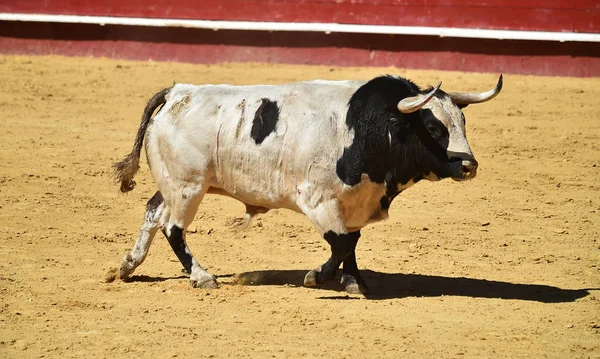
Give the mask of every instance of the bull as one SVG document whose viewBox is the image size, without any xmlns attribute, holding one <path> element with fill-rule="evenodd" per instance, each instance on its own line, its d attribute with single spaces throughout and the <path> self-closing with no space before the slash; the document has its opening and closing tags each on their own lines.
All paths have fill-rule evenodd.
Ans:
<svg viewBox="0 0 600 359">
<path fill-rule="evenodd" d="M 437 181 L 446 178 L 461 181 L 475 178 L 478 166 L 466 138 L 463 107 L 491 100 L 502 90 L 502 74 L 493 90 L 480 93 L 445 92 L 438 86 L 422 89 L 410 80 L 390 75 L 377 77 L 367 82 L 321 80 L 281 85 L 259 85 L 249 86 L 176 84 L 155 94 L 145 107 L 132 151 L 114 166 L 115 180 L 123 193 L 135 187 L 134 177 L 139 168 L 140 154 L 144 142 L 149 168 L 159 191 L 148 201 L 143 223 L 133 249 L 126 254 L 121 263 L 118 276 L 126 280 L 144 260 L 156 231 L 161 229 L 189 277 L 193 287 L 217 288 L 217 279 L 199 264 L 186 243 L 186 228 L 190 225 L 205 194 L 225 195 L 246 204 L 246 225 L 256 214 L 279 208 L 285 208 L 305 215 L 331 247 L 330 259 L 305 275 L 304 286 L 313 287 L 333 278 L 342 265 L 341 281 L 349 293 L 365 292 L 369 290 L 358 269 L 355 251 L 362 228 L 371 223 L 387 219 L 390 205 L 396 196 L 421 180 Z"/>
</svg>

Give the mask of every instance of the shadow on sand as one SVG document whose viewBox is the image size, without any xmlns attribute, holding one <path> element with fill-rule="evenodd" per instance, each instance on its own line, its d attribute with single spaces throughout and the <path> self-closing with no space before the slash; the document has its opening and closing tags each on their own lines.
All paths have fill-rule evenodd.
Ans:
<svg viewBox="0 0 600 359">
<path fill-rule="evenodd" d="M 186 279 L 189 277 L 185 275 L 166 277 L 161 277 L 142 275 L 133 275 L 126 280 L 126 282 L 162 282 L 170 280 L 179 280 Z"/>
<path fill-rule="evenodd" d="M 411 297 L 461 296 L 477 298 L 492 298 L 535 301 L 545 303 L 554 303 L 571 302 L 589 295 L 589 290 L 595 289 L 564 289 L 546 285 L 524 284 L 459 277 L 446 277 L 415 274 L 385 273 L 368 270 L 364 270 L 360 272 L 370 288 L 372 293 L 364 295 L 368 299 L 387 299 Z M 234 281 L 242 285 L 283 285 L 302 286 L 304 276 L 308 270 L 267 270 L 241 273 L 235 276 Z M 336 281 L 327 284 L 326 288 L 344 292 L 343 287 Z M 337 295 L 320 297 L 322 299 L 352 299 L 353 297 Z"/>
</svg>

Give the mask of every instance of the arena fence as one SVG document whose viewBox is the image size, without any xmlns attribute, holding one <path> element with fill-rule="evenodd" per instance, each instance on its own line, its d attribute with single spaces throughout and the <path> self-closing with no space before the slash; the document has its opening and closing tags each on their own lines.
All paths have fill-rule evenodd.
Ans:
<svg viewBox="0 0 600 359">
<path fill-rule="evenodd" d="M 600 3 L 581 0 L 568 2 L 552 0 L 546 2 L 489 0 L 482 6 L 480 1 L 447 1 L 434 4 L 425 0 L 378 0 L 366 1 L 344 0 L 231 0 L 220 2 L 181 0 L 150 0 L 142 3 L 132 0 L 95 2 L 87 0 L 75 2 L 42 2 L 26 0 L 8 4 L 0 4 L 0 53 L 53 54 L 205 63 L 228 62 L 261 62 L 372 66 L 534 74 L 541 75 L 600 76 Z"/>
</svg>

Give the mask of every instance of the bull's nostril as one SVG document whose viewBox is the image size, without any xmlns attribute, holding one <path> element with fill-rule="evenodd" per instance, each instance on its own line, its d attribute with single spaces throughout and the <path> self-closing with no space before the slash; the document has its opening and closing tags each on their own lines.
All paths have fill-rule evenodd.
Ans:
<svg viewBox="0 0 600 359">
<path fill-rule="evenodd" d="M 477 161 L 473 159 L 474 160 L 463 161 L 462 166 L 461 168 L 464 173 L 473 173 L 477 171 L 478 165 Z"/>
</svg>

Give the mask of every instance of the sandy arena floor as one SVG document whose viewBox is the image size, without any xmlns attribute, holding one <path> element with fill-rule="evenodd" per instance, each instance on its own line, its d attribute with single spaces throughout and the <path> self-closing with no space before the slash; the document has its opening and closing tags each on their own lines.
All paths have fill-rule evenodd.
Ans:
<svg viewBox="0 0 600 359">
<path fill-rule="evenodd" d="M 106 271 L 118 265 L 125 251 L 132 247 L 148 198 L 156 191 L 144 161 L 136 190 L 122 196 L 110 179 L 111 164 L 130 151 L 145 101 L 158 90 L 176 82 L 249 84 L 286 82 L 314 79 L 367 79 L 386 72 L 402 75 L 424 86 L 443 80 L 446 91 L 481 91 L 491 89 L 498 75 L 372 68 L 344 68 L 243 64 L 213 66 L 79 58 L 0 56 L 0 108 L 2 113 L 0 145 L 0 358 L 42 357 L 197 357 L 468 358 L 600 358 L 600 79 L 547 78 L 506 75 L 504 90 L 494 101 L 465 108 L 470 144 L 480 163 L 479 176 L 472 182 L 420 183 L 394 200 L 388 221 L 365 228 L 357 250 L 358 263 L 375 293 L 366 298 L 331 289 L 308 289 L 300 286 L 305 273 L 328 258 L 328 248 L 305 217 L 285 210 L 268 212 L 244 232 L 228 230 L 229 221 L 243 214 L 243 205 L 229 199 L 207 195 L 187 238 L 197 258 L 223 283 L 219 290 L 200 290 L 191 288 L 167 242 L 158 235 L 145 263 L 137 270 L 132 282 L 104 283 Z M 233 284 L 232 274 L 238 274 L 258 286 Z"/>
</svg>

